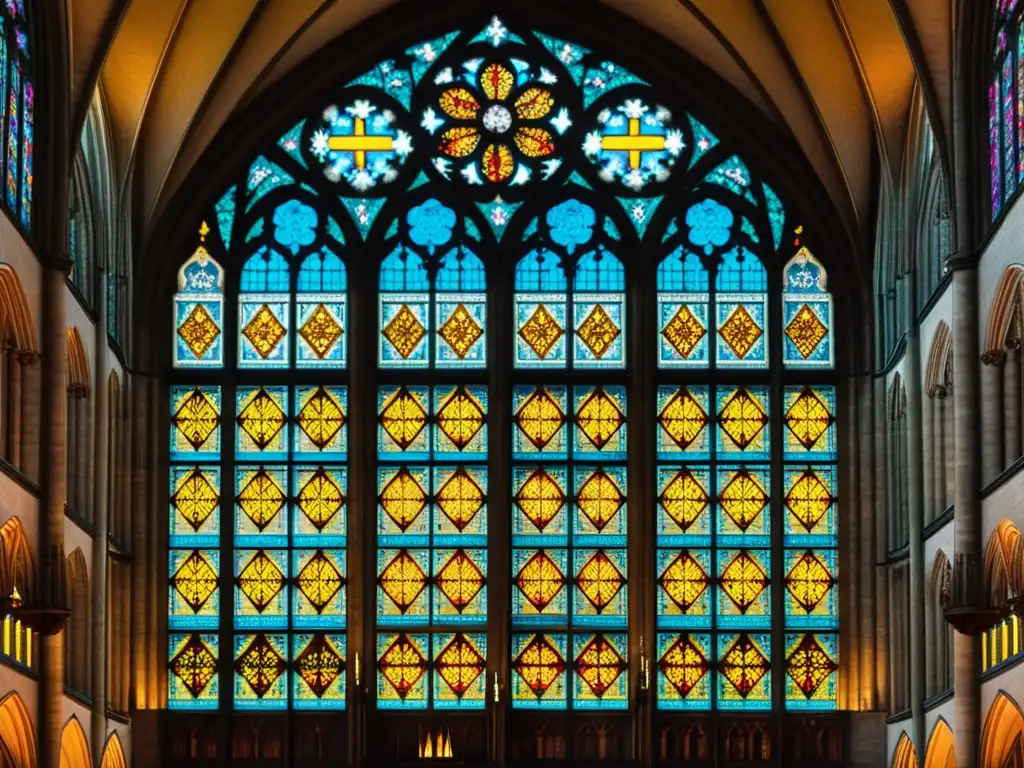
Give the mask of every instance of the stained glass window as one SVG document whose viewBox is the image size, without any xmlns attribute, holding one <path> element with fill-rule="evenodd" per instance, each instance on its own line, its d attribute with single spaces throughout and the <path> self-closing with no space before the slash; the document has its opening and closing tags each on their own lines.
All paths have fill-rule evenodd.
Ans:
<svg viewBox="0 0 1024 768">
<path fill-rule="evenodd" d="M 3 116 L 2 154 L 5 193 L 3 199 L 8 209 L 30 230 L 32 223 L 34 149 L 34 68 L 30 48 L 31 38 L 24 0 L 5 0 L 0 7 L 0 96 L 3 100 L 0 112 Z"/>
<path fill-rule="evenodd" d="M 991 216 L 995 220 L 1015 193 L 1024 177 L 1024 52 L 1024 28 L 1018 3 L 1005 0 L 996 0 L 996 32 L 993 50 L 993 62 L 988 92 L 988 133 L 991 187 L 990 192 Z"/>
<path fill-rule="evenodd" d="M 380 269 L 380 365 L 383 372 L 405 368 L 453 369 L 451 376 L 462 383 L 432 385 L 385 383 L 378 388 L 376 699 L 380 709 L 479 709 L 485 706 L 487 642 L 487 437 L 488 387 L 465 379 L 486 366 L 486 281 L 483 264 L 470 247 L 474 226 L 434 197 L 415 206 L 393 224 L 394 238 Z"/>
<path fill-rule="evenodd" d="M 839 659 L 836 391 L 828 382 L 835 358 L 832 299 L 823 266 L 778 193 L 700 119 L 666 105 L 637 74 L 571 42 L 492 20 L 487 26 L 418 42 L 354 78 L 255 156 L 190 229 L 174 297 L 170 430 L 168 622 L 170 707 L 283 710 L 344 707 L 349 657 L 377 711 L 484 710 L 489 702 L 511 701 L 513 717 L 533 718 L 537 711 L 626 711 L 649 684 L 661 711 L 834 710 Z M 369 583 L 351 609 L 366 611 L 367 634 L 347 635 L 349 413 L 357 413 L 374 437 L 356 422 L 352 447 L 377 500 L 350 522 L 366 533 L 351 564 Z M 992 99 L 999 204 L 1009 159 L 1001 140 L 1021 90 L 1004 84 L 1002 58 Z M 508 571 L 488 580 L 490 508 L 510 530 Z M 349 387 L 349 360 L 376 361 L 362 385 Z M 636 484 L 654 480 L 654 505 L 636 503 Z M 507 592 L 510 599 L 508 622 L 488 620 Z M 647 557 L 628 562 L 637 535 Z M 650 579 L 654 605 L 629 605 L 644 596 Z M 630 627 L 631 609 L 655 626 Z"/>
<path fill-rule="evenodd" d="M 258 185 L 248 195 L 237 186 L 227 192 L 199 228 L 193 251 L 180 268 L 174 303 L 174 361 L 181 383 L 171 388 L 169 579 L 169 706 L 182 709 L 229 707 L 239 710 L 339 709 L 345 706 L 346 648 L 348 389 L 346 381 L 346 275 L 344 237 L 334 221 L 315 212 L 306 193 L 290 187 L 260 201 Z M 292 369 L 287 383 L 264 381 L 263 368 Z M 225 295 L 237 291 L 237 309 L 225 306 Z M 287 330 L 297 321 L 298 333 Z"/>
</svg>

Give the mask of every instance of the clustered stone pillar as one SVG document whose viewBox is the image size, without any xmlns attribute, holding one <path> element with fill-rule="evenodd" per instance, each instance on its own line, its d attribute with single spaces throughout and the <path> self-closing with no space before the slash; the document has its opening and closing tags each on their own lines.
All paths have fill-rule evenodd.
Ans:
<svg viewBox="0 0 1024 768">
<path fill-rule="evenodd" d="M 1003 372 L 1003 433 L 1004 439 L 1003 462 L 1001 469 L 1005 469 L 1019 458 L 1021 454 L 1022 393 L 1021 386 L 1021 340 L 1016 338 L 1008 347 Z M 990 428 L 985 430 L 986 434 L 997 431 Z M 1000 423 L 985 421 L 988 426 Z"/>
<path fill-rule="evenodd" d="M 909 600 L 910 614 L 910 690 L 915 744 L 925 744 L 925 719 L 924 704 L 926 687 L 925 676 L 925 661 L 928 650 L 925 645 L 925 638 L 924 573 L 923 527 L 924 529 L 922 446 L 922 385 L 919 329 L 912 317 L 908 319 L 907 349 L 905 370 L 907 401 L 907 482 L 910 583 L 910 594 L 918 598 Z"/>
<path fill-rule="evenodd" d="M 1003 422 L 1004 395 L 1003 390 L 1003 372 L 1007 357 L 1003 350 L 988 350 L 980 359 L 984 365 L 981 374 L 981 417 L 984 423 L 993 427 L 983 431 L 981 440 L 982 456 L 982 482 L 988 484 L 997 477 L 1004 467 L 1003 450 L 1003 435 L 1001 430 L 995 427 Z"/>
<path fill-rule="evenodd" d="M 978 426 L 981 421 L 979 402 L 979 366 L 978 339 L 977 270 L 974 264 L 955 265 L 952 283 L 953 303 L 953 386 L 955 446 L 954 485 L 955 524 L 954 535 L 954 550 L 956 557 L 965 556 L 972 567 L 981 569 L 980 438 Z M 958 768 L 976 768 L 979 732 L 979 658 L 977 638 L 954 633 L 954 668 L 955 712 L 954 733 Z"/>
<path fill-rule="evenodd" d="M 60 768 L 60 745 L 63 725 L 64 671 L 64 618 L 60 612 L 68 606 L 64 578 L 64 538 L 66 487 L 66 431 L 65 330 L 66 324 L 65 281 L 69 264 L 65 258 L 59 268 L 46 268 L 43 275 L 42 387 L 38 389 L 44 409 L 42 444 L 45 448 L 42 513 L 40 517 L 40 545 L 41 557 L 38 602 L 51 619 L 41 629 L 41 645 L 38 730 L 40 768 Z"/>
<path fill-rule="evenodd" d="M 107 641 L 107 611 L 109 491 L 109 395 L 105 372 L 109 370 L 107 334 L 107 282 L 101 270 L 97 300 L 99 311 L 95 335 L 96 357 L 93 388 L 95 437 L 92 455 L 93 483 L 94 495 L 92 512 L 95 530 L 92 553 L 92 652 L 92 688 L 93 706 L 91 720 L 91 739 L 93 750 L 93 766 L 101 765 L 106 732 L 108 646 Z M 109 659 L 112 665 L 120 664 L 120 659 Z"/>
</svg>

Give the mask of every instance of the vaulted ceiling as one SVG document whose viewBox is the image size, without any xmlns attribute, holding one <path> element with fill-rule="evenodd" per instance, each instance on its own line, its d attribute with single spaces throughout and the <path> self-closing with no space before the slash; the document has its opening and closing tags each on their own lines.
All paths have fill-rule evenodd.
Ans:
<svg viewBox="0 0 1024 768">
<path fill-rule="evenodd" d="M 913 101 L 923 96 L 940 147 L 950 131 L 953 18 L 955 0 L 600 0 L 669 39 L 711 68 L 793 135 L 852 233 L 867 235 L 880 182 L 899 180 Z M 145 234 L 225 122 L 317 50 L 362 21 L 395 4 L 396 0 L 69 0 L 73 56 L 72 113 L 83 117 L 99 84 L 106 105 L 117 191 L 131 197 L 136 231 Z"/>
</svg>

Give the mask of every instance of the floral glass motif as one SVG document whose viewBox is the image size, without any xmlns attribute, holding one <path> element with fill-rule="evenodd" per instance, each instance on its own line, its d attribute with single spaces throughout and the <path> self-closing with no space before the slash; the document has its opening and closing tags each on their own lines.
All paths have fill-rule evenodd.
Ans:
<svg viewBox="0 0 1024 768">
<path fill-rule="evenodd" d="M 432 134 L 446 124 L 452 126 L 437 134 L 438 168 L 448 176 L 453 161 L 462 176 L 470 183 L 525 184 L 539 165 L 536 161 L 554 154 L 556 150 L 555 136 L 542 123 L 556 105 L 553 94 L 529 67 L 510 69 L 500 62 L 472 59 L 465 62 L 455 84 L 440 93 L 437 102 L 439 114 L 431 106 L 424 114 L 424 126 L 435 127 Z"/>
</svg>

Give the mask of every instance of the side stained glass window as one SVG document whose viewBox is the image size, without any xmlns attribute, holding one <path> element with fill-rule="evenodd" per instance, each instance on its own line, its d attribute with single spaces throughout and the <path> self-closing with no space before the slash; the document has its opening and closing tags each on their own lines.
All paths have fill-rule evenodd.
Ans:
<svg viewBox="0 0 1024 768">
<path fill-rule="evenodd" d="M 179 270 L 175 307 L 175 365 L 182 383 L 171 390 L 169 620 L 169 706 L 180 709 L 284 710 L 339 709 L 345 708 L 346 648 L 348 394 L 345 343 L 347 273 L 340 229 L 318 215 L 304 194 L 293 187 L 262 201 L 258 186 L 246 194 L 233 187 L 215 207 L 215 230 L 203 222 L 197 247 Z M 234 264 L 238 307 L 224 307 L 229 276 L 218 259 Z M 264 367 L 293 370 L 286 383 L 265 381 Z M 288 332 L 297 317 L 299 333 Z"/>
<path fill-rule="evenodd" d="M 376 701 L 378 709 L 483 709 L 486 700 L 487 620 L 487 428 L 488 394 L 485 379 L 486 280 L 482 263 L 465 242 L 466 222 L 459 221 L 451 208 L 432 198 L 394 222 L 394 239 L 380 268 L 380 353 L 381 385 L 378 390 L 377 495 Z M 410 383 L 401 369 L 452 369 L 453 384 Z"/>
<path fill-rule="evenodd" d="M 993 48 L 992 68 L 988 91 L 988 131 L 990 174 L 990 203 L 992 220 L 997 218 L 1024 179 L 1024 55 L 1024 27 L 1021 23 L 1021 7 L 1017 0 L 996 0 L 996 31 Z"/>
<path fill-rule="evenodd" d="M 34 145 L 34 68 L 30 53 L 30 35 L 24 0 L 5 0 L 0 7 L 0 98 L 4 99 L 0 112 L 3 116 L 2 153 L 5 192 L 3 198 L 8 209 L 30 230 L 32 224 Z"/>
</svg>

